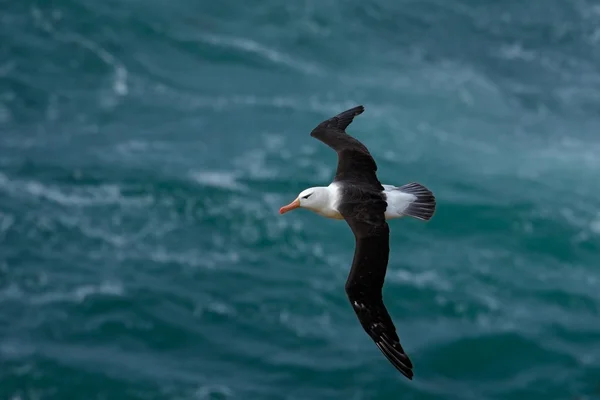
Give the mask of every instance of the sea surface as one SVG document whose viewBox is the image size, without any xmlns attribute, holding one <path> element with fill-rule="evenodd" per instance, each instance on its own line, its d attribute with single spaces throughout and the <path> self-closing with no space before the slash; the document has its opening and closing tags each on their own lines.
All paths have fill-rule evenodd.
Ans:
<svg viewBox="0 0 600 400">
<path fill-rule="evenodd" d="M 320 0 L 278 1 L 0 0 L 0 400 L 140 399 L 343 400 L 583 400 L 600 399 L 600 2 L 589 0 Z M 410 382 L 393 368 L 362 329 L 343 290 L 354 252 L 354 238 L 345 221 L 328 220 L 302 209 L 280 216 L 277 211 L 306 187 L 329 184 L 336 167 L 336 153 L 308 135 L 317 123 L 359 103 L 367 109 L 347 130 L 366 144 L 378 162 L 380 180 L 387 184 L 422 183 L 436 193 L 438 208 L 430 223 L 408 218 L 391 222 L 391 254 L 383 297 L 414 366 L 415 378 Z"/>
</svg>

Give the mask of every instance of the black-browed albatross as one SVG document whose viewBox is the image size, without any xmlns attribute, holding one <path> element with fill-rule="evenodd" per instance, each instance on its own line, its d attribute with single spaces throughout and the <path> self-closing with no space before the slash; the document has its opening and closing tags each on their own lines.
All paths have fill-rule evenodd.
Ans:
<svg viewBox="0 0 600 400">
<path fill-rule="evenodd" d="M 399 186 L 381 184 L 376 175 L 377 165 L 366 147 L 360 141 L 344 132 L 354 118 L 364 112 L 364 106 L 357 106 L 324 121 L 311 131 L 310 135 L 337 151 L 338 159 L 337 169 L 332 183 L 326 187 L 313 187 L 302 191 L 294 201 L 280 209 L 281 214 L 300 207 L 308 209 L 327 218 L 344 219 L 350 227 L 355 237 L 355 250 L 352 265 L 345 286 L 345 290 L 362 326 L 385 356 L 403 375 L 412 380 L 413 376 L 412 363 L 400 343 L 395 327 L 383 302 L 382 291 L 389 258 L 389 227 L 386 220 L 408 216 L 425 221 L 431 220 L 436 208 L 436 199 L 432 192 L 421 184 L 414 182 Z"/>
</svg>

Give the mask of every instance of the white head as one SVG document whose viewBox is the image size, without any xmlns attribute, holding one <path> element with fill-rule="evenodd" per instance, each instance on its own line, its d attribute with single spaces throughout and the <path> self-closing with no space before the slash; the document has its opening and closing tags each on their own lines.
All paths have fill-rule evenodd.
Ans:
<svg viewBox="0 0 600 400">
<path fill-rule="evenodd" d="M 280 215 L 297 208 L 305 208 L 318 213 L 329 207 L 329 191 L 327 187 L 312 187 L 302 191 L 294 201 L 287 205 L 280 208 Z"/>
</svg>

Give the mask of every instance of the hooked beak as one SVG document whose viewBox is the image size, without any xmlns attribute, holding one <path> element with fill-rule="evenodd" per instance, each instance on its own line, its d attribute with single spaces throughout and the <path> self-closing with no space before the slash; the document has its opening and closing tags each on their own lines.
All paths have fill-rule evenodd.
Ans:
<svg viewBox="0 0 600 400">
<path fill-rule="evenodd" d="M 300 207 L 300 201 L 297 197 L 294 201 L 287 205 L 280 208 L 280 214 L 283 214 L 287 212 L 297 208 Z"/>
</svg>

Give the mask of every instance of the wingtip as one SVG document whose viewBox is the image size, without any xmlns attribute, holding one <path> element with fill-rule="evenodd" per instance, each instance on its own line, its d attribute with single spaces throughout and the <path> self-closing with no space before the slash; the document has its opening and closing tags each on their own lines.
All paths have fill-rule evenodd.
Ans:
<svg viewBox="0 0 600 400">
<path fill-rule="evenodd" d="M 403 376 L 412 381 L 414 376 L 414 371 L 413 373 L 412 365 L 409 366 L 405 365 L 396 365 L 396 364 L 392 362 L 392 366 L 403 375 Z"/>
<path fill-rule="evenodd" d="M 362 105 L 358 105 L 352 109 L 355 113 L 355 115 L 359 115 L 361 114 L 365 111 L 365 107 Z"/>
<path fill-rule="evenodd" d="M 408 366 L 398 366 L 393 364 L 394 367 L 404 376 L 408 379 L 413 381 L 414 373 L 412 369 L 412 365 Z"/>
<path fill-rule="evenodd" d="M 311 136 L 316 137 L 319 132 L 325 129 L 336 129 L 345 132 L 346 128 L 350 125 L 355 117 L 363 113 L 365 109 L 363 105 L 358 105 L 354 107 L 341 112 L 338 114 L 326 120 L 321 122 L 318 126 L 311 131 Z"/>
<path fill-rule="evenodd" d="M 338 117 L 346 115 L 352 115 L 352 117 L 354 117 L 361 114 L 365 111 L 365 107 L 362 105 L 358 105 L 353 107 L 339 113 Z"/>
<path fill-rule="evenodd" d="M 377 342 L 376 340 L 375 344 L 395 369 L 399 371 L 403 375 L 410 380 L 412 380 L 414 374 L 413 371 L 413 365 L 408 355 L 404 351 L 398 352 L 398 350 L 393 347 L 389 347 L 386 342 Z"/>
</svg>

